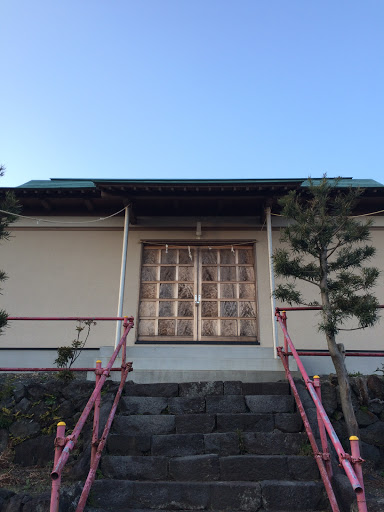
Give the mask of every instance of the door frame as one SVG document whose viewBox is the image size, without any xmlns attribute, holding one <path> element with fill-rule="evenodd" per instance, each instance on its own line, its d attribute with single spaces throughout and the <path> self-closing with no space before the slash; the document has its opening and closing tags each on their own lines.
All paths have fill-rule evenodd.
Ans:
<svg viewBox="0 0 384 512">
<path fill-rule="evenodd" d="M 202 296 L 202 283 L 201 274 L 202 270 L 201 249 L 212 247 L 212 248 L 223 249 L 239 246 L 248 246 L 253 252 L 253 262 L 255 294 L 254 298 L 250 299 L 254 302 L 255 306 L 256 336 L 214 336 L 210 337 L 201 335 L 202 326 L 201 305 L 201 299 L 199 306 L 196 306 L 194 299 L 193 336 L 185 336 L 173 335 L 174 339 L 169 335 L 163 336 L 158 334 L 147 336 L 140 335 L 138 329 L 136 343 L 187 344 L 199 345 L 200 344 L 252 344 L 259 345 L 259 316 L 258 293 L 256 247 L 257 240 L 236 240 L 170 240 L 166 242 L 163 240 L 141 240 L 141 255 L 139 281 L 138 324 L 140 323 L 139 306 L 142 299 L 141 295 L 142 283 L 141 274 L 143 263 L 143 255 L 145 247 L 151 247 L 160 249 L 164 249 L 168 246 L 169 249 L 187 249 L 196 250 L 193 267 L 194 283 L 193 291 L 195 296 Z M 236 273 L 240 264 L 236 261 Z M 158 304 L 157 307 L 157 318 L 161 318 L 158 315 Z M 179 282 L 176 275 L 175 283 Z M 220 317 L 220 311 L 218 319 L 226 317 Z M 238 302 L 239 297 L 235 298 Z"/>
</svg>

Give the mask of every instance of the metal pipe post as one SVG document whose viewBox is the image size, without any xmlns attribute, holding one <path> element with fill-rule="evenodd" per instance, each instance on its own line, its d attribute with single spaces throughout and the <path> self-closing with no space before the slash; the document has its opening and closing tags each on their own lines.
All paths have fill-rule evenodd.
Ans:
<svg viewBox="0 0 384 512">
<path fill-rule="evenodd" d="M 91 466 L 92 466 L 97 450 L 99 439 L 99 424 L 100 410 L 101 392 L 99 392 L 96 398 L 94 405 L 93 431 L 92 437 L 91 458 Z M 97 388 L 101 375 L 101 368 L 102 370 L 101 363 L 99 359 L 96 363 L 96 368 L 95 372 L 96 376 L 95 387 Z"/>
<path fill-rule="evenodd" d="M 123 342 L 122 351 L 122 365 L 121 363 L 122 372 L 124 371 L 126 364 L 126 339 L 124 344 Z M 127 328 L 128 324 L 128 318 L 126 317 L 124 317 L 124 322 L 123 324 L 124 330 Z"/>
<path fill-rule="evenodd" d="M 328 446 L 327 436 L 323 420 L 318 409 L 317 409 L 317 417 L 322 448 L 322 455 L 329 478 L 331 479 L 333 475 L 332 467 L 330 457 Z M 314 382 L 314 386 L 315 390 L 320 402 L 321 402 L 321 387 L 320 378 L 317 374 L 313 378 Z"/>
<path fill-rule="evenodd" d="M 275 308 L 276 306 L 274 293 L 275 291 L 275 278 L 274 274 L 273 253 L 272 230 L 271 208 L 267 206 L 266 211 L 267 235 L 268 248 L 269 268 L 270 294 L 271 292 L 271 305 L 272 327 L 273 342 L 274 354 L 274 358 L 278 358 L 277 350 L 278 344 L 278 335 L 277 324 L 275 316 Z"/>
<path fill-rule="evenodd" d="M 55 467 L 61 455 L 65 441 L 65 432 L 66 422 L 59 422 L 57 425 L 57 432 L 55 442 L 54 467 Z M 55 480 L 52 480 L 51 496 L 50 507 L 50 512 L 59 512 L 60 484 L 61 486 L 61 476 Z"/>
<path fill-rule="evenodd" d="M 357 503 L 359 512 L 367 512 L 367 507 L 366 502 L 365 491 L 363 481 L 363 477 L 362 466 L 363 460 L 360 455 L 359 437 L 354 436 L 349 437 L 351 449 L 352 462 L 355 472 L 358 478 L 361 483 L 361 491 L 357 495 Z"/>
<path fill-rule="evenodd" d="M 303 405 L 292 376 L 286 363 L 286 361 L 282 353 L 282 350 L 279 346 L 278 350 L 278 354 L 282 362 L 285 369 L 287 378 L 291 387 L 298 409 L 302 418 L 305 429 L 317 464 L 332 508 L 332 512 L 340 512 L 337 502 L 323 459 L 320 454 L 318 448 L 315 438 Z"/>
<path fill-rule="evenodd" d="M 284 350 L 285 356 L 284 354 L 285 360 L 288 368 L 289 370 L 289 355 L 288 357 L 289 349 L 287 339 L 285 333 L 284 334 Z M 286 311 L 282 311 L 281 314 L 282 321 L 286 330 L 287 330 L 287 316 Z"/>
<path fill-rule="evenodd" d="M 69 456 L 75 445 L 82 429 L 87 419 L 89 414 L 93 407 L 97 396 L 100 392 L 103 386 L 105 381 L 109 375 L 111 369 L 124 342 L 126 342 L 126 338 L 130 330 L 133 326 L 133 318 L 128 318 L 128 323 L 123 335 L 119 343 L 109 361 L 106 367 L 103 371 L 99 382 L 96 386 L 75 427 L 72 434 L 68 438 L 67 442 L 60 457 L 51 474 L 51 478 L 54 480 L 58 479 L 64 466 L 68 460 Z"/>
<path fill-rule="evenodd" d="M 95 458 L 92 464 L 89 472 L 81 495 L 75 512 L 83 512 L 93 483 L 96 477 L 96 473 L 105 444 L 112 424 L 123 389 L 128 374 L 132 369 L 131 365 L 128 363 L 122 372 L 121 381 L 117 392 L 102 435 L 100 441 Z"/>
<path fill-rule="evenodd" d="M 334 447 L 339 457 L 340 463 L 344 469 L 349 480 L 355 492 L 358 493 L 362 490 L 361 484 L 350 462 L 347 457 L 338 437 L 318 397 L 311 381 L 299 357 L 291 339 L 286 329 L 285 328 L 280 315 L 277 310 L 277 318 L 285 336 L 286 336 L 289 347 L 300 371 L 306 385 L 307 389 L 311 396 L 313 401 L 323 420 L 325 428 Z"/>
<path fill-rule="evenodd" d="M 121 262 L 120 283 L 119 288 L 118 309 L 117 316 L 120 317 L 122 316 L 124 297 L 125 277 L 126 273 L 127 249 L 128 245 L 129 221 L 129 207 L 126 205 L 125 210 L 124 229 L 123 236 L 122 255 Z M 121 321 L 118 321 L 116 325 L 115 348 L 118 344 L 121 336 Z"/>
</svg>

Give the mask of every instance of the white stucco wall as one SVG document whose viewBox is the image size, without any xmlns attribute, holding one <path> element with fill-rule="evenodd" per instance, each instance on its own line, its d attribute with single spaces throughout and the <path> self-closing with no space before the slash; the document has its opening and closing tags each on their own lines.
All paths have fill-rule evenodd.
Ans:
<svg viewBox="0 0 384 512">
<path fill-rule="evenodd" d="M 86 225 L 80 229 L 61 225 L 53 228 L 33 221 L 23 221 L 16 224 L 10 241 L 4 242 L 1 247 L 1 267 L 9 274 L 9 280 L 4 284 L 1 304 L 11 316 L 115 316 L 117 309 L 123 230 L 123 218 L 116 217 L 104 222 Z M 203 233 L 200 241 L 243 240 L 256 242 L 256 271 L 260 342 L 262 347 L 273 346 L 271 323 L 267 239 L 266 230 L 254 220 L 243 225 L 227 222 L 226 226 L 214 221 L 203 222 Z M 147 218 L 141 225 L 131 226 L 129 235 L 124 307 L 124 314 L 137 316 L 138 310 L 140 279 L 140 262 L 142 241 L 190 240 L 192 246 L 196 236 L 196 225 L 193 219 L 172 220 L 172 227 L 161 227 L 166 221 L 159 220 L 159 226 L 155 228 Z M 0 339 L 0 347 L 57 347 L 70 342 L 76 333 L 74 323 L 14 322 Z M 288 323 L 291 335 L 298 348 L 326 349 L 324 338 L 316 329 L 316 313 L 290 313 Z M 383 350 L 382 325 L 378 324 L 377 328 L 340 334 L 339 341 L 345 343 L 347 349 Z M 115 336 L 115 323 L 99 323 L 93 330 L 87 347 L 113 345 Z M 376 226 L 372 232 L 372 241 L 377 249 L 377 257 L 371 262 L 384 271 L 384 218 L 375 219 Z M 279 243 L 279 219 L 274 218 L 273 242 L 275 249 Z M 376 292 L 380 302 L 384 303 L 383 275 Z M 136 335 L 134 330 L 129 336 L 129 346 L 134 344 Z"/>
</svg>

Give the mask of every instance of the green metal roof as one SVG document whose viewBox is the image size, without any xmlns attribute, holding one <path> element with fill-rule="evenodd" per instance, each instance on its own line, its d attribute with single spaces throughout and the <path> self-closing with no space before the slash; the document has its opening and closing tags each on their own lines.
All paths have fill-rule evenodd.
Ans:
<svg viewBox="0 0 384 512">
<path fill-rule="evenodd" d="M 52 179 L 50 180 L 33 180 L 26 183 L 17 187 L 18 188 L 46 189 L 48 188 L 52 189 L 71 188 L 95 188 L 94 182 L 89 180 L 58 180 Z"/>
<path fill-rule="evenodd" d="M 155 185 L 233 185 L 272 185 L 297 184 L 301 187 L 305 188 L 309 186 L 308 178 L 273 179 L 240 179 L 236 180 L 232 179 L 166 179 L 67 179 L 55 178 L 50 180 L 33 180 L 17 187 L 20 189 L 72 189 L 97 188 L 97 184 L 126 185 L 144 185 L 148 184 Z M 349 187 L 358 188 L 382 188 L 384 185 L 374 180 L 365 179 L 341 178 L 337 186 L 343 188 Z M 311 181 L 315 183 L 320 181 L 320 178 L 315 178 Z M 331 181 L 337 178 L 328 178 Z"/>
<path fill-rule="evenodd" d="M 346 188 L 350 187 L 355 188 L 379 188 L 384 186 L 384 185 L 374 180 L 368 179 L 341 178 L 338 184 L 338 188 Z M 309 187 L 309 180 L 307 179 L 300 185 L 303 187 Z M 316 178 L 311 180 L 315 184 L 320 182 L 320 179 Z M 337 178 L 329 178 L 330 181 Z"/>
</svg>

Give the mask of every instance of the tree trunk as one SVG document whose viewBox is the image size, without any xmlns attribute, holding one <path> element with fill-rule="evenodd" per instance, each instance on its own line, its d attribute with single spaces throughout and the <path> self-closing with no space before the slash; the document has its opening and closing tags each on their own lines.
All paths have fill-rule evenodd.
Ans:
<svg viewBox="0 0 384 512">
<path fill-rule="evenodd" d="M 339 386 L 342 411 L 345 419 L 349 437 L 351 436 L 355 436 L 359 437 L 359 429 L 352 403 L 349 379 L 343 355 L 338 348 L 334 336 L 326 335 L 329 350 L 335 368 Z"/>
<path fill-rule="evenodd" d="M 326 331 L 326 337 L 329 351 L 335 368 L 339 386 L 341 405 L 345 420 L 349 437 L 352 436 L 359 436 L 359 429 L 352 404 L 350 384 L 343 354 L 340 351 L 336 343 L 335 335 Z M 330 305 L 328 285 L 328 273 L 327 250 L 325 247 L 320 256 L 321 277 L 320 286 L 323 311 L 323 317 L 326 325 L 331 321 Z"/>
</svg>

